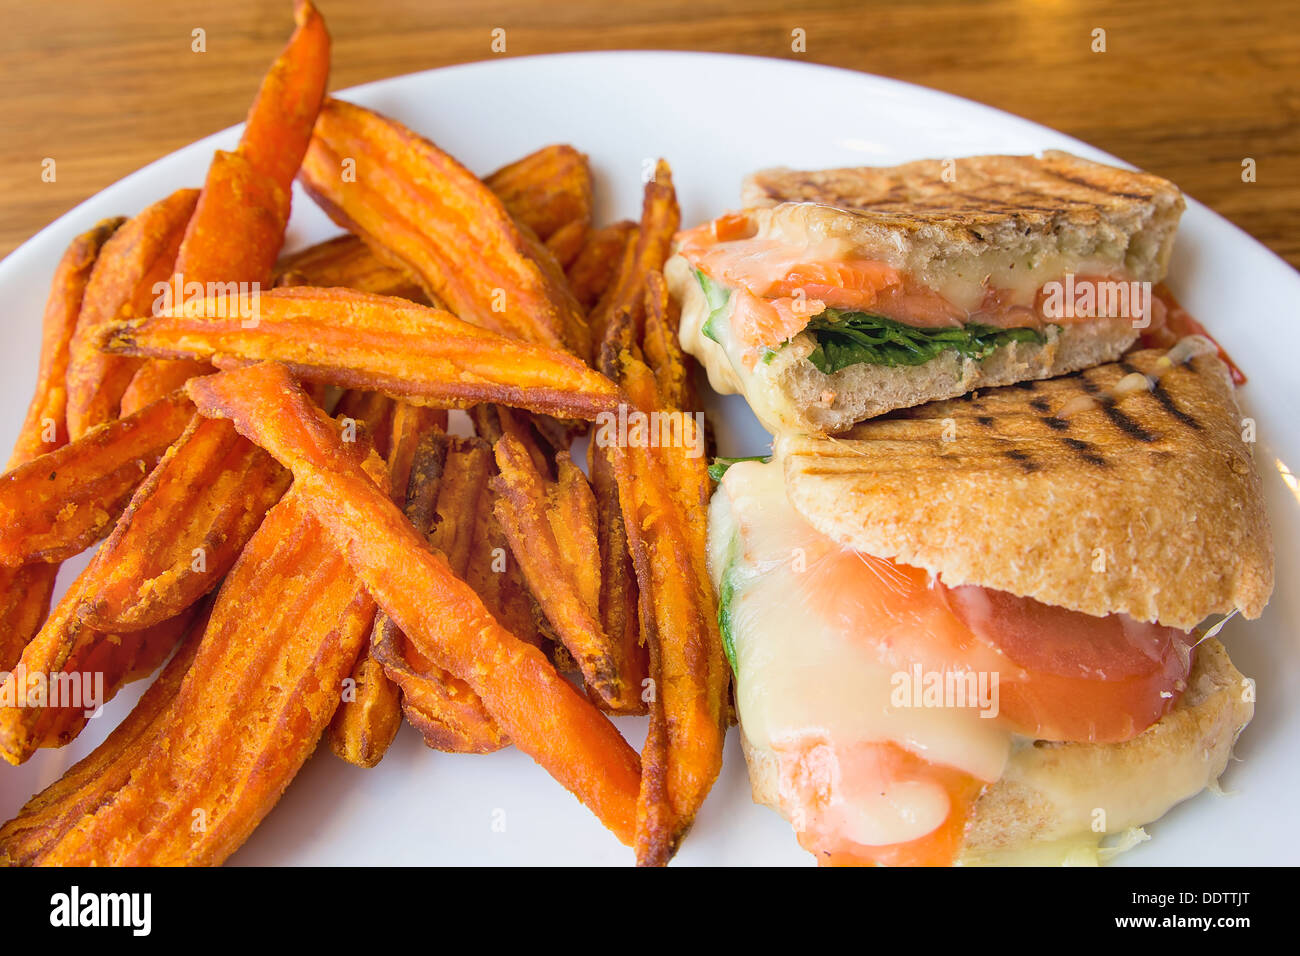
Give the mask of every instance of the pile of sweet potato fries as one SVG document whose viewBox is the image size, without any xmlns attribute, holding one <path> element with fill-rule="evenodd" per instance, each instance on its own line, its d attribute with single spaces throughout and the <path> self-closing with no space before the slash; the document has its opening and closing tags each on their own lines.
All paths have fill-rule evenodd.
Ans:
<svg viewBox="0 0 1300 956">
<path fill-rule="evenodd" d="M 382 114 L 326 96 L 330 37 L 311 2 L 298 0 L 295 32 L 259 88 L 237 150 L 216 153 L 201 189 L 182 189 L 129 218 L 102 222 L 73 242 L 59 264 L 46 310 L 37 389 L 0 491 L 0 757 L 15 764 L 74 739 L 88 722 L 83 708 L 33 696 L 63 675 L 102 673 L 107 694 L 163 668 L 138 704 L 104 743 L 0 828 L 0 864 L 219 864 L 236 850 L 274 805 L 323 736 L 338 757 L 367 768 L 381 760 L 405 717 L 433 749 L 477 755 L 515 745 L 579 798 L 646 865 L 670 860 L 719 771 L 728 716 L 728 678 L 705 561 L 707 460 L 689 449 L 589 441 L 584 464 L 570 450 L 601 413 L 683 411 L 698 407 L 661 271 L 680 218 L 670 170 L 662 160 L 646 188 L 641 220 L 593 227 L 592 173 L 582 152 L 552 145 L 480 179 L 433 143 Z M 294 178 L 347 234 L 280 259 Z M 88 566 L 50 609 L 59 563 L 98 544 Z M 609 718 L 648 713 L 648 741 L 638 757 Z M 448 409 L 467 409 L 475 436 L 449 435 Z"/>
</svg>

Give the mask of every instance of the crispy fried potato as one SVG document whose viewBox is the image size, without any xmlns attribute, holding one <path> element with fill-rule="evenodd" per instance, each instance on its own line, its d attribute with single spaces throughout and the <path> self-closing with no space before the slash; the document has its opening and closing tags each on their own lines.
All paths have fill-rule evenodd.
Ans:
<svg viewBox="0 0 1300 956">
<path fill-rule="evenodd" d="M 630 220 L 624 220 L 587 233 L 583 245 L 574 261 L 566 267 L 568 281 L 575 296 L 583 307 L 589 310 L 595 306 L 618 275 L 627 250 L 634 247 L 639 224 Z"/>
<path fill-rule="evenodd" d="M 198 200 L 198 189 L 181 189 L 151 205 L 124 224 L 104 246 L 92 272 L 77 318 L 66 375 L 68 396 L 67 415 L 69 437 L 76 439 L 94 426 L 119 417 L 121 399 L 142 361 L 136 358 L 102 353 L 94 342 L 106 322 L 151 312 L 155 296 L 154 285 L 171 277 L 179 247 Z"/>
<path fill-rule="evenodd" d="M 730 674 L 723 652 L 716 616 L 716 602 L 705 564 L 707 504 L 710 489 L 705 458 L 689 456 L 689 448 L 610 446 L 630 550 L 639 585 L 642 627 L 648 639 L 650 670 L 655 692 L 650 704 L 651 725 L 642 757 L 643 773 L 639 803 L 636 846 L 639 865 L 663 865 L 671 858 L 716 778 L 721 765 Z M 618 378 L 634 406 L 644 413 L 659 410 L 657 386 L 651 371 L 628 347 L 633 319 L 623 312 L 602 349 L 602 367 Z M 683 428 L 697 427 L 693 417 L 683 416 Z"/>
<path fill-rule="evenodd" d="M 495 446 L 500 475 L 491 482 L 498 495 L 494 511 L 528 584 L 560 640 L 572 656 L 593 696 L 614 712 L 634 709 L 640 685 L 628 685 L 617 655 L 620 646 L 604 633 L 598 608 L 601 564 L 594 499 L 585 478 L 565 453 L 559 457 L 559 480 L 551 483 L 538 470 L 522 443 L 507 433 Z"/>
<path fill-rule="evenodd" d="M 87 815 L 105 803 L 121 788 L 156 738 L 154 731 L 168 711 L 193 661 L 208 619 L 207 612 L 197 615 L 188 633 L 165 668 L 122 723 L 117 726 L 103 743 L 51 785 L 27 802 L 18 814 L 0 829 L 0 866 L 26 866 L 38 863 L 40 854 Z"/>
<path fill-rule="evenodd" d="M 547 239 L 545 245 L 554 257 L 559 266 L 566 269 L 575 261 L 583 248 L 589 231 L 589 222 L 576 220 L 564 225 Z"/>
<path fill-rule="evenodd" d="M 0 699 L 9 703 L 0 708 L 0 756 L 12 764 L 24 763 L 40 746 L 62 746 L 74 739 L 85 724 L 89 712 L 84 699 L 74 699 L 77 706 L 54 706 L 40 687 L 50 688 L 62 681 L 70 691 L 95 692 L 85 681 L 102 679 L 103 704 L 127 682 L 150 672 L 164 659 L 186 627 L 190 615 L 184 614 L 149 629 L 132 632 L 105 632 L 92 627 L 79 618 L 79 607 L 94 578 L 93 566 L 85 569 L 59 602 L 34 638 L 27 644 L 16 667 L 0 689 Z"/>
<path fill-rule="evenodd" d="M 645 316 L 642 349 L 645 360 L 652 370 L 657 384 L 661 405 L 667 409 L 695 410 L 700 408 L 694 385 L 691 361 L 682 351 L 677 335 L 679 310 L 669 295 L 666 283 L 661 272 L 655 271 L 646 276 Z"/>
<path fill-rule="evenodd" d="M 10 671 L 17 662 L 29 641 L 39 630 L 49 611 L 55 582 L 60 565 L 56 563 L 37 562 L 19 567 L 0 566 L 0 672 Z"/>
<path fill-rule="evenodd" d="M 592 346 L 581 309 L 563 281 L 553 257 L 530 230 L 521 229 L 500 199 L 454 158 L 395 121 L 358 106 L 330 98 L 323 107 L 299 177 L 305 188 L 335 222 L 362 237 L 383 262 L 410 270 L 430 294 L 463 320 L 512 338 L 586 356 Z M 345 181 L 344 159 L 356 179 Z"/>
<path fill-rule="evenodd" d="M 361 239 L 355 235 L 345 234 L 312 246 L 281 259 L 276 268 L 274 284 L 280 286 L 344 287 L 375 294 L 396 296 L 427 305 L 431 304 L 426 293 L 408 271 L 381 262 Z"/>
<path fill-rule="evenodd" d="M 77 440 L 31 460 L 0 476 L 0 562 L 15 566 L 32 561 L 57 561 L 75 555 L 107 533 L 136 488 L 193 418 L 193 407 L 183 393 L 174 393 L 127 418 L 102 424 Z"/>
<path fill-rule="evenodd" d="M 497 195 L 514 218 L 531 229 L 541 240 L 546 241 L 571 224 L 582 223 L 584 232 L 591 222 L 593 184 L 590 166 L 586 156 L 571 146 L 562 144 L 544 147 L 484 177 L 483 183 Z"/>
<path fill-rule="evenodd" d="M 404 505 L 407 498 L 407 490 L 410 483 L 417 450 L 422 442 L 431 434 L 444 433 L 449 425 L 447 411 L 397 401 L 392 418 L 388 454 L 390 487 L 395 504 Z"/>
<path fill-rule="evenodd" d="M 430 748 L 448 752 L 489 753 L 508 745 L 509 740 L 468 684 L 429 661 L 385 614 L 382 623 L 372 634 L 372 654 L 383 663 L 386 673 L 403 689 L 402 707 L 409 723 L 419 731 Z M 408 519 L 446 557 L 453 574 L 467 579 L 474 550 L 475 529 L 489 475 L 490 453 L 482 443 L 443 436 L 431 436 L 421 441 L 414 459 L 405 508 Z"/>
<path fill-rule="evenodd" d="M 174 701 L 135 752 L 136 764 L 111 800 L 92 808 L 31 861 L 46 865 L 213 865 L 222 862 L 242 843 L 271 808 L 312 750 L 338 704 L 341 688 L 365 640 L 375 605 L 341 557 L 329 544 L 294 489 L 272 510 L 223 585 L 198 651 Z"/>
<path fill-rule="evenodd" d="M 616 713 L 645 714 L 648 710 L 644 694 L 649 673 L 648 651 L 642 635 L 638 606 L 638 589 L 610 454 L 593 440 L 588 445 L 588 462 L 597 513 L 597 535 L 600 552 L 600 590 L 598 602 L 602 628 L 614 648 L 614 657 L 621 672 L 621 684 L 636 691 L 624 696 Z"/>
<path fill-rule="evenodd" d="M 290 475 L 264 452 L 251 445 L 227 425 L 197 415 L 140 486 L 94 561 L 95 573 L 79 613 L 85 621 L 103 630 L 136 630 L 155 625 L 182 612 L 219 583 L 263 519 L 289 486 Z"/>
<path fill-rule="evenodd" d="M 373 656 L 368 647 L 364 647 L 350 675 L 352 685 L 330 722 L 326 738 L 334 755 L 361 768 L 372 768 L 378 764 L 396 736 L 402 717 L 400 689 L 386 674 L 382 663 Z M 370 641 L 374 640 L 374 630 L 385 619 L 380 611 L 372 615 Z"/>
<path fill-rule="evenodd" d="M 451 314 L 399 299 L 345 289 L 280 288 L 260 295 L 258 321 L 250 329 L 229 312 L 225 298 L 208 299 L 179 314 L 175 310 L 107 327 L 103 345 L 116 353 L 161 356 L 222 356 L 243 361 L 282 361 L 306 379 L 343 387 L 376 390 L 419 404 L 458 408 L 487 401 L 568 417 L 588 419 L 617 405 L 617 387 L 568 353 L 515 341 L 461 321 Z"/>
<path fill-rule="evenodd" d="M 246 283 L 256 288 L 269 286 L 289 216 L 291 187 L 307 147 L 324 96 L 328 77 L 330 41 L 322 19 L 309 0 L 296 0 L 294 12 L 296 28 L 282 52 L 269 69 L 249 110 L 237 152 L 216 151 L 175 263 L 173 306 L 195 297 L 189 291 L 191 284 Z M 184 384 L 189 377 L 208 371 L 207 363 L 188 359 L 148 362 L 137 373 L 120 401 L 124 415 Z"/>
<path fill-rule="evenodd" d="M 121 220 L 107 220 L 73 240 L 57 266 L 42 320 L 42 345 L 35 391 L 7 467 L 13 468 L 64 445 L 68 438 L 66 415 L 68 397 L 65 385 L 76 323 L 94 267 L 119 228 Z M 59 565 L 55 562 L 39 561 L 23 567 L 0 567 L 0 671 L 10 671 L 47 616 Z"/>
<path fill-rule="evenodd" d="M 74 239 L 63 255 L 56 269 L 42 319 L 42 343 L 35 390 L 8 465 L 9 469 L 55 449 L 68 441 L 66 420 L 67 400 L 66 379 L 72 340 L 90 277 L 105 245 L 126 221 L 121 217 L 102 221 L 96 227 Z"/>
<path fill-rule="evenodd" d="M 596 340 L 603 340 L 608 327 L 618 313 L 625 311 L 632 317 L 635 339 L 639 341 L 644 320 L 646 278 L 648 274 L 661 270 L 668 257 L 673 237 L 680 225 L 680 213 L 670 167 L 662 158 L 658 163 L 654 178 L 646 184 L 642 215 L 634 245 L 624 256 L 617 275 L 591 312 L 589 322 Z"/>
<path fill-rule="evenodd" d="M 387 675 L 385 666 L 372 649 L 388 630 L 384 613 L 376 608 L 368 645 L 359 658 L 352 674 L 354 695 L 346 697 L 332 719 L 328 732 L 329 747 L 339 757 L 355 765 L 369 768 L 377 765 L 394 739 L 402 719 L 402 694 L 398 684 Z M 373 401 L 365 402 L 373 419 L 378 411 L 378 419 L 367 422 L 377 439 L 376 450 L 386 454 L 390 493 L 396 503 L 404 502 L 417 447 L 428 434 L 442 432 L 446 425 L 446 413 L 385 399 L 390 406 L 381 413 Z M 335 414 L 346 412 L 348 396 L 377 394 L 348 392 Z M 388 420 L 386 434 L 378 435 L 383 430 L 385 413 Z"/>
<path fill-rule="evenodd" d="M 349 420 L 363 425 L 377 453 L 387 460 L 392 433 L 393 421 L 397 403 L 390 397 L 378 392 L 354 389 L 343 392 L 334 410 L 334 415 L 342 420 L 345 429 Z"/>
<path fill-rule="evenodd" d="M 237 428 L 295 471 L 294 491 L 301 493 L 375 598 L 426 658 L 468 682 L 518 748 L 531 756 L 586 805 L 622 841 L 634 839 L 640 762 L 611 722 L 557 673 L 540 651 L 501 628 L 467 584 L 457 578 L 394 504 L 344 453 L 338 438 L 312 416 L 310 403 L 284 367 L 267 363 L 191 381 L 187 387 L 203 414 L 229 416 Z"/>
</svg>

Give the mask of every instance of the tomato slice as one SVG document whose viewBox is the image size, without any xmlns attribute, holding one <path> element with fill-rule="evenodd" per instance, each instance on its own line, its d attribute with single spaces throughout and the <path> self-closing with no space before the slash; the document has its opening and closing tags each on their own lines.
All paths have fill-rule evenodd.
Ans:
<svg viewBox="0 0 1300 956">
<path fill-rule="evenodd" d="M 1185 685 L 1194 658 L 1191 636 L 1177 629 L 1139 622 L 1121 613 L 1098 618 L 994 590 L 967 586 L 945 589 L 951 609 L 978 638 L 1000 651 L 1027 675 L 1024 680 L 1000 683 L 1001 712 L 1021 732 L 1038 739 L 1064 741 L 1115 742 L 1132 739 L 1161 718 L 1175 705 Z"/>
</svg>

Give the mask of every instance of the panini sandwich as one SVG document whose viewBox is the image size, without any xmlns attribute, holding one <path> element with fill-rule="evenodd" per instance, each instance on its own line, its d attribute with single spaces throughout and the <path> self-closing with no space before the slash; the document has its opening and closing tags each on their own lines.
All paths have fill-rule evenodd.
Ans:
<svg viewBox="0 0 1300 956">
<path fill-rule="evenodd" d="M 771 463 L 742 462 L 729 467 L 710 506 L 710 557 L 754 797 L 789 817 L 803 846 L 827 864 L 1089 863 L 1145 837 L 1141 827 L 1217 781 L 1254 706 L 1252 689 L 1211 633 L 1196 630 L 1212 614 L 1260 615 L 1274 584 L 1270 531 L 1227 370 L 1206 341 L 1189 338 L 1167 353 L 1149 350 L 1074 375 L 991 390 L 886 415 L 836 438 L 789 435 L 777 438 Z"/>
<path fill-rule="evenodd" d="M 987 387 L 1055 376 L 1114 360 L 1130 348 L 1161 307 L 1150 288 L 1164 277 L 1184 201 L 1177 187 L 1160 177 L 1094 163 L 1060 151 L 1035 156 L 979 156 L 954 160 L 924 160 L 887 168 L 859 168 L 806 172 L 771 170 L 749 176 L 743 189 L 744 209 L 682 233 L 664 274 L 682 308 L 681 343 L 705 365 L 715 391 L 743 393 L 760 419 L 774 432 L 836 433 L 874 415 Z"/>
</svg>

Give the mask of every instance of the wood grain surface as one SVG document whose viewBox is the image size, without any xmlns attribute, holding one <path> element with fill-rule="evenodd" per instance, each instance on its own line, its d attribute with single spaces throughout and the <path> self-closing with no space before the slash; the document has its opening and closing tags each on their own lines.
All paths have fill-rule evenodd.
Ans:
<svg viewBox="0 0 1300 956">
<path fill-rule="evenodd" d="M 334 37 L 332 88 L 460 62 L 548 52 L 607 49 L 691 49 L 804 59 L 903 79 L 988 103 L 1067 132 L 1172 180 L 1300 267 L 1300 0 L 1225 3 L 1220 0 L 1029 0 L 793 3 L 788 0 L 580 0 L 566 3 L 517 0 L 317 0 Z M 242 119 L 261 75 L 292 29 L 289 0 L 68 0 L 40 3 L 0 0 L 0 254 L 5 254 L 73 205 L 157 157 Z M 491 50 L 494 28 L 506 29 L 506 53 Z M 56 181 L 42 181 L 42 159 L 56 160 Z M 1242 162 L 1255 159 L 1256 182 L 1242 182 Z M 806 52 L 792 51 L 792 30 L 805 31 Z M 195 29 L 204 30 L 206 53 L 191 51 Z M 1106 52 L 1093 52 L 1096 29 L 1105 30 Z"/>
</svg>

